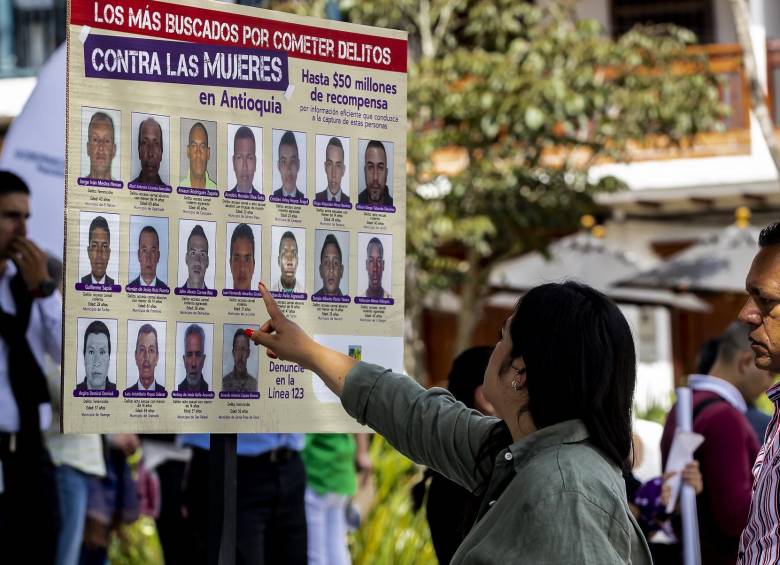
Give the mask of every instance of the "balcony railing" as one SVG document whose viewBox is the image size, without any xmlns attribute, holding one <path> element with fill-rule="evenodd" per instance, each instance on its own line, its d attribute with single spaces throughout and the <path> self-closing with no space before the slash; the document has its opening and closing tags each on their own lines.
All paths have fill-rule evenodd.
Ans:
<svg viewBox="0 0 780 565">
<path fill-rule="evenodd" d="M 66 0 L 0 0 L 0 77 L 34 75 L 47 58 L 65 38 Z"/>
</svg>

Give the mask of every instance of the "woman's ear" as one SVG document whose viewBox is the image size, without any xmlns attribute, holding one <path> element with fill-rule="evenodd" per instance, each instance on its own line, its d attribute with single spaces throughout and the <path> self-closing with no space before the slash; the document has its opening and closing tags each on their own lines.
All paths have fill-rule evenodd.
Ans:
<svg viewBox="0 0 780 565">
<path fill-rule="evenodd" d="M 525 364 L 522 357 L 516 359 L 511 363 L 510 368 L 512 375 L 512 381 L 511 386 L 516 390 L 520 390 L 526 386 L 527 378 L 527 373 Z"/>
</svg>

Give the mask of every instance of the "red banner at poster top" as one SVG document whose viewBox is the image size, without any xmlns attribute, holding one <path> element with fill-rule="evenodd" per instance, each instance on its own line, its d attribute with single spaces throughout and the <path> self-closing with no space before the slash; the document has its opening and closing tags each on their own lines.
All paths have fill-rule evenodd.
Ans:
<svg viewBox="0 0 780 565">
<path fill-rule="evenodd" d="M 210 9 L 199 8 L 166 2 L 133 0 L 74 0 L 70 3 L 71 24 L 183 41 L 251 48 L 285 51 L 289 57 L 397 72 L 407 72 L 407 44 L 405 40 L 298 24 Z"/>
</svg>

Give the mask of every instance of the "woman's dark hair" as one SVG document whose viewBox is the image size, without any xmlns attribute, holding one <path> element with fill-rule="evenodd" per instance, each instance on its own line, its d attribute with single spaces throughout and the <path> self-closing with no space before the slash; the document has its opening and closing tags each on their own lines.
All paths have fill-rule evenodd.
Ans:
<svg viewBox="0 0 780 565">
<path fill-rule="evenodd" d="M 616 305 L 603 294 L 585 285 L 573 282 L 544 284 L 531 290 L 519 300 L 510 327 L 513 358 L 523 357 L 526 367 L 529 398 L 528 408 L 537 428 L 544 428 L 567 420 L 580 419 L 585 423 L 591 442 L 620 468 L 628 458 L 631 446 L 631 414 L 636 375 L 636 361 L 634 343 L 628 323 Z"/>
<path fill-rule="evenodd" d="M 474 408 L 474 392 L 478 386 L 482 385 L 485 371 L 493 348 L 486 346 L 480 346 L 465 350 L 454 359 L 448 378 L 448 389 L 456 399 L 470 408 Z"/>
</svg>

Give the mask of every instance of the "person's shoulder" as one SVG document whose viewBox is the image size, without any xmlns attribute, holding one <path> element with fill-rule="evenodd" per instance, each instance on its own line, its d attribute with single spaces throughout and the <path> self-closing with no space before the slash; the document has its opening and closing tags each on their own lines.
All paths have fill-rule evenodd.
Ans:
<svg viewBox="0 0 780 565">
<path fill-rule="evenodd" d="M 115 280 L 106 274 L 105 277 L 105 284 L 109 285 L 113 285 Z"/>
<path fill-rule="evenodd" d="M 131 391 L 138 391 L 139 389 L 138 382 L 136 382 L 136 383 L 126 389 L 126 390 Z"/>
<path fill-rule="evenodd" d="M 109 391 L 113 391 L 117 389 L 117 388 L 116 384 L 107 379 L 106 380 L 105 390 Z"/>
<path fill-rule="evenodd" d="M 84 380 L 76 384 L 76 390 L 81 391 L 87 390 L 87 388 L 86 377 Z"/>
<path fill-rule="evenodd" d="M 200 392 L 207 392 L 209 391 L 209 387 L 207 381 L 206 383 L 205 379 L 202 379 L 199 388 Z"/>
<path fill-rule="evenodd" d="M 182 382 L 178 384 L 177 389 L 178 392 L 184 392 L 186 389 L 186 376 L 185 378 Z"/>
<path fill-rule="evenodd" d="M 155 391 L 159 392 L 163 392 L 166 390 L 164 386 L 162 384 L 155 382 Z"/>
<path fill-rule="evenodd" d="M 283 191 L 282 187 L 279 188 L 273 191 L 273 196 L 278 197 L 282 197 L 283 195 Z"/>
<path fill-rule="evenodd" d="M 295 197 L 298 198 L 305 198 L 305 194 L 300 190 L 296 188 L 296 193 Z"/>
<path fill-rule="evenodd" d="M 140 279 L 140 275 L 128 283 L 128 286 L 141 286 Z"/>
<path fill-rule="evenodd" d="M 347 204 L 351 203 L 350 197 L 345 193 L 342 190 L 341 201 L 342 203 L 346 203 Z"/>
<path fill-rule="evenodd" d="M 363 204 L 368 203 L 368 196 L 367 189 L 364 189 L 363 191 L 359 193 L 358 198 L 358 203 Z"/>
<path fill-rule="evenodd" d="M 88 274 L 81 277 L 81 283 L 86 284 L 90 284 L 91 282 L 91 274 Z"/>
<path fill-rule="evenodd" d="M 155 284 L 156 288 L 160 288 L 167 289 L 168 287 L 168 285 L 163 281 L 158 278 Z"/>
<path fill-rule="evenodd" d="M 326 199 L 326 190 L 321 191 L 315 194 L 315 201 L 319 202 L 327 200 Z"/>
</svg>

